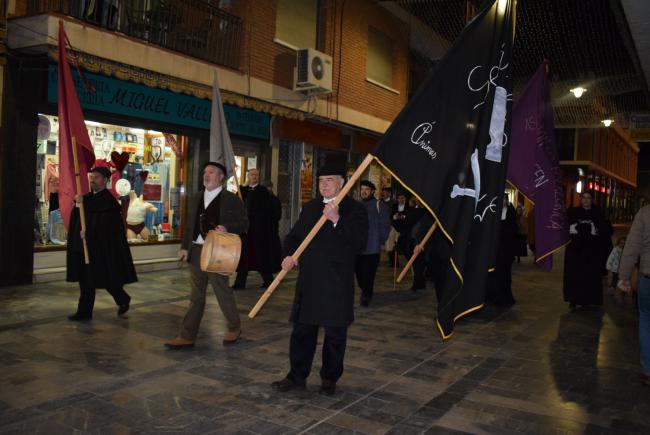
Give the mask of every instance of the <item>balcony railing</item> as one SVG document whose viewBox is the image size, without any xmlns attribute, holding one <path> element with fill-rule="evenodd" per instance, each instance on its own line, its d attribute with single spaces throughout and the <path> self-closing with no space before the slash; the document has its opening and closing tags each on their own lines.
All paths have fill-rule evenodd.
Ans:
<svg viewBox="0 0 650 435">
<path fill-rule="evenodd" d="M 50 12 L 58 12 L 107 29 L 113 30 L 144 41 L 214 63 L 236 69 L 238 68 L 242 35 L 242 19 L 232 15 L 205 1 L 195 0 L 28 0 L 28 15 L 35 15 Z"/>
</svg>

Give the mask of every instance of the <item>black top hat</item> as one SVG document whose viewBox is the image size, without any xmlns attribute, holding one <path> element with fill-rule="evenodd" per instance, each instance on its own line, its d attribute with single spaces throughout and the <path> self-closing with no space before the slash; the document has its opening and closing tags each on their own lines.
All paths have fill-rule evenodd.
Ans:
<svg viewBox="0 0 650 435">
<path fill-rule="evenodd" d="M 111 173 L 109 168 L 102 166 L 97 166 L 92 168 L 89 172 L 93 172 L 101 174 L 103 176 L 108 179 L 111 178 Z"/>
<path fill-rule="evenodd" d="M 212 161 L 208 161 L 203 165 L 203 169 L 210 165 L 210 166 L 214 166 L 220 169 L 224 175 L 225 178 L 227 178 L 227 171 L 226 167 L 222 164 L 217 162 Z"/>
<path fill-rule="evenodd" d="M 342 157 L 330 155 L 325 158 L 324 164 L 318 169 L 317 173 L 317 177 L 326 176 L 336 175 L 340 176 L 345 179 L 347 174 L 346 163 L 346 159 Z"/>
</svg>

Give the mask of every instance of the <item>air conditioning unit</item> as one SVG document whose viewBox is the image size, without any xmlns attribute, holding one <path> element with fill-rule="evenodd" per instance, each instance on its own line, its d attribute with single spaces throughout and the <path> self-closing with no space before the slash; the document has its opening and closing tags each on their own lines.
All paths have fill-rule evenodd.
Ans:
<svg viewBox="0 0 650 435">
<path fill-rule="evenodd" d="M 332 58 L 328 55 L 311 48 L 297 49 L 297 66 L 295 72 L 294 91 L 305 91 L 312 94 L 317 93 L 327 93 L 332 92 Z"/>
</svg>

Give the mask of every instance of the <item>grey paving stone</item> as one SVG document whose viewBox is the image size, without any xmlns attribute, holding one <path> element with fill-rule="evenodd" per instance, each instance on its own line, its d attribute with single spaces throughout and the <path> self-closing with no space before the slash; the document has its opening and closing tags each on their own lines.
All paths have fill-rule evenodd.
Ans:
<svg viewBox="0 0 650 435">
<path fill-rule="evenodd" d="M 432 322 L 436 299 L 432 287 L 415 295 L 403 287 L 393 290 L 390 268 L 380 267 L 372 307 L 356 311 L 357 320 L 350 328 L 345 372 L 333 397 L 318 395 L 320 354 L 316 356 L 307 391 L 280 394 L 270 389 L 270 382 L 283 376 L 288 368 L 288 343 L 291 327 L 287 321 L 295 275 L 279 287 L 269 304 L 254 321 L 244 315 L 260 294 L 259 290 L 237 292 L 245 338 L 236 346 L 224 348 L 220 341 L 226 326 L 214 298 L 209 298 L 196 347 L 188 352 L 169 352 L 161 344 L 175 335 L 187 305 L 188 279 L 186 269 L 141 275 L 141 281 L 128 288 L 135 299 L 128 319 L 116 319 L 112 299 L 100 291 L 93 321 L 80 326 L 64 320 L 79 295 L 77 287 L 64 283 L 15 287 L 0 294 L 0 368 L 0 433 L 85 433 L 92 434 L 205 433 L 288 434 L 306 431 L 313 434 L 389 433 L 394 434 L 479 432 L 500 434 L 523 433 L 572 433 L 605 434 L 650 433 L 650 390 L 637 382 L 636 312 L 633 301 L 621 304 L 606 295 L 604 308 L 567 313 L 561 294 L 561 266 L 547 275 L 526 262 L 514 265 L 514 290 L 518 303 L 510 310 L 488 308 L 459 322 L 454 339 L 442 343 Z M 260 285 L 251 274 L 250 288 Z"/>
</svg>

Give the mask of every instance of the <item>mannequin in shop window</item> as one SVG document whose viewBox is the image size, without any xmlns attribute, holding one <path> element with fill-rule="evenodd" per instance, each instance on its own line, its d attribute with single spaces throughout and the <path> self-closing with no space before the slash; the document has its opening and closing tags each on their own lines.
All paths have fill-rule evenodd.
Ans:
<svg viewBox="0 0 650 435">
<path fill-rule="evenodd" d="M 59 192 L 59 165 L 53 157 L 48 157 L 43 174 L 42 180 L 42 184 L 44 195 L 44 200 L 49 203 L 48 212 L 59 209 L 58 190 Z"/>
<path fill-rule="evenodd" d="M 130 198 L 126 221 L 127 223 L 127 239 L 132 240 L 140 238 L 147 241 L 149 237 L 149 231 L 145 224 L 146 212 L 157 212 L 158 209 L 152 204 L 144 201 L 142 195 L 138 197 L 133 189 L 130 193 Z"/>
</svg>

